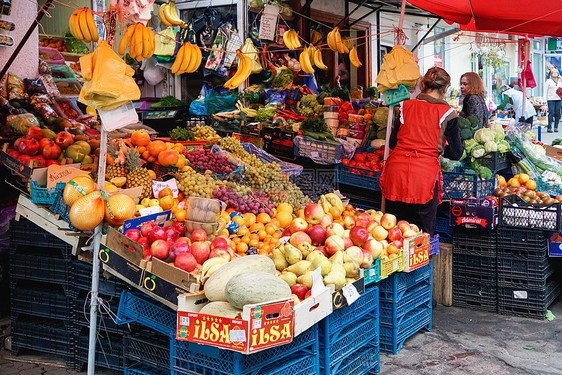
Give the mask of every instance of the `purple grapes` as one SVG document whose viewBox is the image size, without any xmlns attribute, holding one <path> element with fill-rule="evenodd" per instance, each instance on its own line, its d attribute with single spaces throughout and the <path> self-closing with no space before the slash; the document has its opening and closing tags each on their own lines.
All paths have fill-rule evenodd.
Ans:
<svg viewBox="0 0 562 375">
<path fill-rule="evenodd" d="M 221 200 L 227 204 L 227 206 L 232 208 L 236 211 L 243 213 L 249 212 L 257 215 L 260 213 L 265 212 L 272 216 L 273 216 L 273 211 L 274 205 L 270 203 L 268 199 L 262 191 L 251 192 L 246 196 L 239 195 L 236 191 L 229 187 L 227 188 L 222 186 L 217 190 L 213 190 L 213 196 L 216 198 Z"/>
<path fill-rule="evenodd" d="M 193 150 L 186 153 L 186 157 L 189 161 L 191 167 L 198 172 L 203 173 L 208 170 L 216 174 L 226 174 L 231 173 L 234 169 L 226 157 L 218 155 L 213 154 L 210 150 L 206 149 L 204 150 Z"/>
</svg>

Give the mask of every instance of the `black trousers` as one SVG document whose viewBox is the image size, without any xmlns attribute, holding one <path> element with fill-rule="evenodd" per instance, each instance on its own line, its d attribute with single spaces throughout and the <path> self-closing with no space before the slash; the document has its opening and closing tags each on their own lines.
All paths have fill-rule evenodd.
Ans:
<svg viewBox="0 0 562 375">
<path fill-rule="evenodd" d="M 423 204 L 408 203 L 397 201 L 386 200 L 386 212 L 395 215 L 398 220 L 405 220 L 416 225 L 425 232 L 433 236 L 435 231 L 437 207 L 438 205 L 438 186 L 436 182 L 434 189 L 434 193 L 432 199 Z"/>
</svg>

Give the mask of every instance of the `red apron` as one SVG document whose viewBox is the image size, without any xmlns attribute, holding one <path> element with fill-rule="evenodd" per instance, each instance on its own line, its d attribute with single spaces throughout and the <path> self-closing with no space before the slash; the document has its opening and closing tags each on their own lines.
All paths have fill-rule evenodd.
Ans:
<svg viewBox="0 0 562 375">
<path fill-rule="evenodd" d="M 401 124 L 397 136 L 397 145 L 391 152 L 384 166 L 380 179 L 381 190 L 386 199 L 408 203 L 423 204 L 433 198 L 435 183 L 439 181 L 441 167 L 438 160 L 439 152 L 438 148 L 441 131 L 441 124 L 451 108 L 444 104 L 434 104 L 421 100 L 414 99 L 401 102 Z M 439 187 L 441 193 L 441 183 Z"/>
</svg>

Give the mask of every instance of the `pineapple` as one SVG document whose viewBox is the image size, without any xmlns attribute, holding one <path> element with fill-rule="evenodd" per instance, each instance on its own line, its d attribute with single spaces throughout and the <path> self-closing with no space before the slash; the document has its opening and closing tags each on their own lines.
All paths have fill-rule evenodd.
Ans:
<svg viewBox="0 0 562 375">
<path fill-rule="evenodd" d="M 113 159 L 113 163 L 108 166 L 106 172 L 106 177 L 108 181 L 116 177 L 126 177 L 128 172 L 127 167 L 125 155 L 127 148 L 123 141 L 119 139 L 118 143 L 113 142 L 115 141 L 110 142 L 107 149 L 109 153 Z"/>
<path fill-rule="evenodd" d="M 140 199 L 146 198 L 150 198 L 151 194 L 152 186 L 152 179 L 147 169 L 142 167 L 141 159 L 138 150 L 135 148 L 130 148 L 126 154 L 127 164 L 129 172 L 126 177 L 127 177 L 127 188 L 131 188 L 139 186 L 143 186 L 143 190 L 141 194 Z"/>
</svg>

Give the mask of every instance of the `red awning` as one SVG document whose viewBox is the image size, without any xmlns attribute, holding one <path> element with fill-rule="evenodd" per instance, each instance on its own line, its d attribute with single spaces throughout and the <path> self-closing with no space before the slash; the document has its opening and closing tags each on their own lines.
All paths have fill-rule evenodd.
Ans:
<svg viewBox="0 0 562 375">
<path fill-rule="evenodd" d="M 465 25 L 473 22 L 476 31 L 489 31 L 511 33 L 524 33 L 554 36 L 562 36 L 562 0 L 538 0 L 534 2 L 527 0 L 408 0 L 409 3 L 429 12 L 440 16 L 445 19 Z"/>
</svg>

